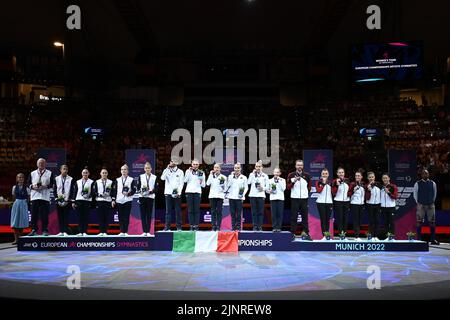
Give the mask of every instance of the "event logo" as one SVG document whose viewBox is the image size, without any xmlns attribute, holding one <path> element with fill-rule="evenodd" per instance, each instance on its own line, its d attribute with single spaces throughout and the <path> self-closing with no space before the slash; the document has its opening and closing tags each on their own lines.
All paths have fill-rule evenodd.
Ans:
<svg viewBox="0 0 450 320">
<path fill-rule="evenodd" d="M 326 165 L 325 164 L 327 159 L 325 154 L 319 152 L 310 163 L 310 169 L 321 169 L 325 168 Z"/>
<path fill-rule="evenodd" d="M 414 189 L 413 187 L 398 187 L 398 193 L 399 195 L 396 201 L 396 210 L 397 210 L 401 207 L 406 206 L 408 203 L 408 199 L 410 199 L 412 197 Z"/>
<path fill-rule="evenodd" d="M 149 156 L 144 153 L 141 153 L 137 158 L 132 164 L 132 169 L 143 169 L 145 165 L 146 162 L 150 162 L 150 160 Z"/>
<path fill-rule="evenodd" d="M 268 129 L 261 129 L 257 130 L 252 128 L 246 130 L 240 129 L 227 129 L 223 131 L 218 129 L 211 128 L 203 132 L 202 121 L 194 121 L 194 125 L 193 138 L 189 130 L 180 128 L 174 130 L 171 136 L 171 141 L 180 142 L 172 148 L 171 157 L 179 163 L 190 164 L 192 159 L 198 159 L 200 163 L 204 163 L 209 165 L 215 163 L 215 158 L 223 159 L 223 151 L 236 148 L 242 152 L 240 156 L 238 154 L 238 162 L 245 164 L 252 164 L 260 160 L 269 172 L 279 165 L 279 129 L 270 129 L 270 144 L 269 146 Z M 203 150 L 203 142 L 211 142 L 206 146 Z M 246 149 L 246 141 L 248 141 L 248 149 Z M 248 163 L 246 158 L 248 152 Z M 268 153 L 270 147 L 270 156 Z"/>
<path fill-rule="evenodd" d="M 60 154 L 53 152 L 52 152 L 48 154 L 46 158 L 48 168 L 57 168 L 59 162 L 60 156 Z"/>
<path fill-rule="evenodd" d="M 204 222 L 210 222 L 212 221 L 212 217 L 209 211 L 207 211 L 203 218 Z"/>
</svg>

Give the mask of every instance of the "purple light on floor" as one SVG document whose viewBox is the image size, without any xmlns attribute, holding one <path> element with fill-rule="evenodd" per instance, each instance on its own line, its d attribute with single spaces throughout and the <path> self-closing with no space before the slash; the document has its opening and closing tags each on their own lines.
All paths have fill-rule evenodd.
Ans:
<svg viewBox="0 0 450 320">
<path fill-rule="evenodd" d="M 394 43 L 389 43 L 389 45 L 396 46 L 401 46 L 405 47 L 409 45 L 408 44 L 399 42 L 392 42 Z"/>
</svg>

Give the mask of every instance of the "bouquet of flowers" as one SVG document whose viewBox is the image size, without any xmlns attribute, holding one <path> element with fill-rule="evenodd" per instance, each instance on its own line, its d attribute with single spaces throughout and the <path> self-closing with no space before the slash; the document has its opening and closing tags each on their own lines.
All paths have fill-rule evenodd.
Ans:
<svg viewBox="0 0 450 320">
<path fill-rule="evenodd" d="M 225 181 L 225 179 L 222 175 L 219 179 L 220 185 L 224 185 Z"/>
<path fill-rule="evenodd" d="M 142 186 L 140 191 L 142 196 L 147 196 L 149 193 L 148 188 L 145 184 L 144 186 Z"/>
<path fill-rule="evenodd" d="M 65 198 L 63 194 L 59 194 L 56 199 L 56 202 L 58 206 L 63 207 L 67 205 L 67 201 L 66 203 Z"/>
<path fill-rule="evenodd" d="M 389 194 L 393 194 L 394 192 L 394 187 L 389 184 L 390 185 L 385 186 L 386 192 L 387 190 Z"/>
<path fill-rule="evenodd" d="M 242 185 L 239 189 L 239 198 L 242 198 L 244 194 L 245 189 Z"/>
<path fill-rule="evenodd" d="M 102 196 L 105 197 L 109 197 L 111 192 L 111 184 L 107 185 L 104 191 Z"/>
<path fill-rule="evenodd" d="M 274 195 L 275 194 L 277 189 L 277 185 L 274 183 L 272 183 L 271 186 L 271 191 Z"/>
<path fill-rule="evenodd" d="M 325 236 L 326 240 L 330 240 L 331 238 L 330 232 L 324 232 L 323 235 Z"/>
<path fill-rule="evenodd" d="M 84 187 L 82 190 L 81 195 L 86 199 L 90 198 L 89 197 L 89 187 Z"/>
<path fill-rule="evenodd" d="M 406 233 L 407 236 L 409 241 L 414 241 L 416 237 L 416 233 L 415 233 L 411 231 L 410 231 Z"/>
</svg>

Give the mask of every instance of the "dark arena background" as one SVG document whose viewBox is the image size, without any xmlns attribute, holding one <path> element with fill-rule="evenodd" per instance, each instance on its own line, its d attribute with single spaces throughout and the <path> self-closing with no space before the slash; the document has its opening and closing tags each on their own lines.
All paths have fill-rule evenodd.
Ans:
<svg viewBox="0 0 450 320">
<path fill-rule="evenodd" d="M 208 301 L 240 300 L 223 311 L 234 316 L 261 315 L 262 319 L 279 313 L 269 300 L 324 299 L 408 299 L 450 300 L 450 104 L 450 42 L 448 38 L 450 5 L 446 1 L 366 0 L 281 1 L 261 0 L 175 1 L 109 0 L 89 1 L 2 1 L 0 20 L 0 297 L 12 299 L 173 299 L 181 301 L 167 310 L 169 316 L 206 316 Z M 206 309 L 196 308 L 196 300 L 201 300 Z M 221 310 L 209 312 L 219 317 Z"/>
</svg>

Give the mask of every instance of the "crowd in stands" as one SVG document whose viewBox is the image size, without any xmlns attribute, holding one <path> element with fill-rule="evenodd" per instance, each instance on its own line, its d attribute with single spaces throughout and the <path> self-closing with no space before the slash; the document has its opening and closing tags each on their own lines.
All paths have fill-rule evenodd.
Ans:
<svg viewBox="0 0 450 320">
<path fill-rule="evenodd" d="M 386 150 L 390 148 L 418 150 L 418 170 L 426 166 L 441 184 L 441 193 L 446 192 L 449 184 L 450 122 L 450 110 L 437 106 L 417 106 L 413 100 L 359 101 L 333 102 L 304 107 L 284 107 L 267 103 L 211 103 L 189 104 L 177 107 L 157 106 L 141 102 L 68 101 L 45 105 L 22 105 L 13 100 L 1 100 L 0 105 L 0 186 L 0 195 L 8 196 L 17 171 L 27 173 L 35 167 L 37 152 L 40 148 L 65 148 L 67 152 L 67 162 L 74 176 L 78 177 L 82 168 L 87 165 L 95 175 L 104 166 L 110 169 L 110 175 L 117 176 L 124 159 L 124 149 L 144 148 L 155 149 L 157 157 L 156 174 L 160 174 L 169 161 L 172 148 L 177 142 L 171 142 L 171 133 L 178 128 L 185 128 L 192 132 L 194 120 L 202 120 L 203 132 L 209 128 L 226 129 L 279 129 L 280 143 L 280 167 L 285 174 L 292 169 L 295 160 L 302 157 L 303 149 L 331 148 L 334 152 L 335 166 L 344 165 L 349 173 L 361 168 L 374 170 L 371 154 L 380 154 L 380 170 L 387 171 Z M 358 134 L 361 128 L 377 128 L 381 134 L 373 142 Z M 104 129 L 104 134 L 94 139 L 83 132 L 85 127 L 96 127 Z M 247 165 L 243 171 L 249 172 L 251 165 Z"/>
</svg>

